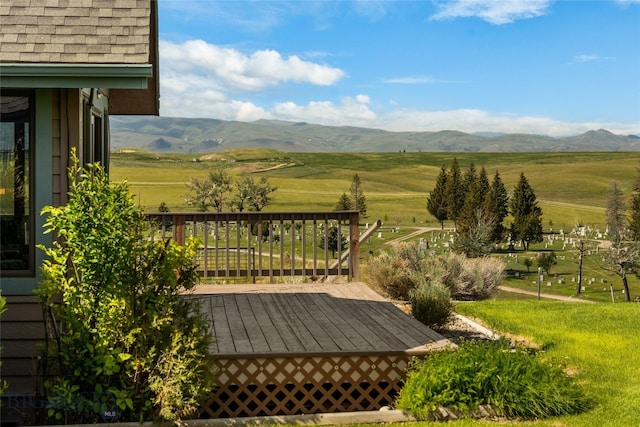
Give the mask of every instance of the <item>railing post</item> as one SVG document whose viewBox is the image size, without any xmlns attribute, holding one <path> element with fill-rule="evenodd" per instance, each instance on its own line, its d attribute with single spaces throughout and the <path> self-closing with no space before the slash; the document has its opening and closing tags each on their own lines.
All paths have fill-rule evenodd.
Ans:
<svg viewBox="0 0 640 427">
<path fill-rule="evenodd" d="M 184 245 L 186 240 L 185 237 L 185 215 L 174 215 L 174 240 L 180 245 Z"/>
<path fill-rule="evenodd" d="M 359 227 L 359 212 L 355 212 L 350 215 L 350 236 L 349 259 L 349 269 L 351 273 L 351 277 L 350 280 L 355 281 L 359 281 L 359 248 L 360 244 Z"/>
</svg>

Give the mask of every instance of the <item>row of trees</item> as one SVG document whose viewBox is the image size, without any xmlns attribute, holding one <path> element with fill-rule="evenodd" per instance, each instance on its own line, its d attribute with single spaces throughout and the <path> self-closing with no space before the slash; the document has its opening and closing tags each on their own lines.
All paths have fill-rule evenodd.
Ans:
<svg viewBox="0 0 640 427">
<path fill-rule="evenodd" d="M 277 188 L 270 185 L 267 177 L 263 176 L 258 182 L 251 176 L 242 176 L 234 185 L 233 178 L 224 169 L 212 171 L 207 178 L 191 178 L 187 186 L 190 191 L 185 197 L 185 201 L 188 206 L 193 206 L 202 212 L 207 212 L 211 207 L 217 212 L 222 212 L 226 208 L 232 211 L 260 211 L 271 201 L 271 195 Z"/>
<path fill-rule="evenodd" d="M 456 244 L 459 250 L 470 256 L 479 256 L 489 253 L 495 243 L 504 239 L 508 233 L 511 241 L 519 240 L 527 250 L 530 243 L 542 241 L 542 210 L 538 205 L 535 192 L 522 172 L 510 198 L 498 171 L 490 183 L 484 166 L 478 172 L 473 163 L 463 172 L 455 157 L 448 170 L 443 165 L 437 178 L 435 187 L 431 192 L 427 200 L 427 209 L 440 223 L 443 228 L 445 220 L 453 221 L 459 235 Z M 502 223 L 509 213 L 513 216 L 513 221 L 508 231 Z"/>
</svg>

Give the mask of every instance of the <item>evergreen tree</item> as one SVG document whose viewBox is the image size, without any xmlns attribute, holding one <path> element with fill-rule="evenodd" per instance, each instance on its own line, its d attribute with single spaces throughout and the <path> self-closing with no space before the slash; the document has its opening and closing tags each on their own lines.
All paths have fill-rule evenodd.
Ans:
<svg viewBox="0 0 640 427">
<path fill-rule="evenodd" d="M 456 157 L 454 158 L 450 167 L 450 171 L 447 179 L 446 194 L 447 218 L 454 221 L 454 223 L 457 227 L 457 220 L 464 204 L 465 193 L 461 171 Z"/>
<path fill-rule="evenodd" d="M 447 173 L 445 166 L 443 165 L 437 178 L 434 189 L 431 191 L 427 200 L 427 211 L 439 221 L 442 229 L 444 228 L 444 221 L 448 219 L 447 214 L 447 201 L 446 197 Z"/>
<path fill-rule="evenodd" d="M 486 196 L 485 206 L 485 210 L 490 217 L 494 218 L 494 226 L 492 234 L 492 238 L 494 242 L 499 242 L 505 232 L 505 228 L 503 224 L 504 219 L 507 217 L 509 210 L 509 197 L 505 186 L 497 170 L 496 171 L 488 193 Z"/>
<path fill-rule="evenodd" d="M 360 212 L 360 217 L 366 218 L 367 207 L 366 206 L 366 198 L 364 194 L 359 176 L 356 173 L 353 177 L 351 185 L 350 190 L 352 205 L 354 209 Z"/>
<path fill-rule="evenodd" d="M 334 211 L 343 211 L 352 210 L 353 208 L 353 204 L 350 198 L 346 193 L 342 193 L 342 194 L 337 203 L 334 209 Z"/>
<path fill-rule="evenodd" d="M 319 241 L 319 245 L 322 249 L 325 247 L 332 252 L 332 257 L 334 257 L 339 245 L 340 245 L 340 250 L 345 250 L 348 244 L 347 240 L 345 236 L 338 232 L 338 227 L 332 223 L 321 237 Z"/>
<path fill-rule="evenodd" d="M 541 242 L 543 233 L 542 230 L 542 210 L 538 205 L 536 196 L 533 189 L 522 172 L 520 178 L 514 189 L 513 195 L 510 202 L 511 213 L 513 217 L 513 226 L 514 238 L 520 240 L 525 250 L 528 250 L 530 243 Z"/>
<path fill-rule="evenodd" d="M 464 193 L 468 193 L 472 187 L 476 184 L 477 180 L 477 173 L 474 162 L 471 162 L 468 169 L 465 172 L 463 176 L 463 183 Z"/>
<path fill-rule="evenodd" d="M 491 223 L 494 221 L 490 218 L 489 213 L 485 211 L 485 200 L 490 188 L 485 168 L 482 167 L 479 175 L 476 175 L 475 168 L 472 163 L 471 168 L 473 172 L 468 172 L 465 178 L 465 184 L 466 190 L 464 204 L 459 216 L 457 230 L 460 235 L 464 235 L 468 234 L 469 230 L 476 227 L 479 215 L 478 211 L 480 211 L 480 215 Z"/>
</svg>

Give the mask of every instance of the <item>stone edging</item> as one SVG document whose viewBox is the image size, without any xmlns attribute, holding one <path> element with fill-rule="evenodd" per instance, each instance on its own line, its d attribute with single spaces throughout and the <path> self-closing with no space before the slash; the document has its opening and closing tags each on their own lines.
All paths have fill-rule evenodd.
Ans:
<svg viewBox="0 0 640 427">
<path fill-rule="evenodd" d="M 192 427 L 240 427 L 278 425 L 332 425 L 355 424 L 390 423 L 416 421 L 414 417 L 400 410 L 382 409 L 378 411 L 349 412 L 297 415 L 275 416 L 213 419 L 209 420 L 189 420 L 181 422 L 179 426 Z M 116 427 L 172 427 L 176 424 L 168 422 L 162 423 L 147 422 L 143 423 L 131 422 L 99 424 L 103 426 Z M 88 424 L 76 424 L 74 425 L 66 425 L 63 427 L 88 427 Z M 91 426 L 96 427 L 97 424 Z"/>
</svg>

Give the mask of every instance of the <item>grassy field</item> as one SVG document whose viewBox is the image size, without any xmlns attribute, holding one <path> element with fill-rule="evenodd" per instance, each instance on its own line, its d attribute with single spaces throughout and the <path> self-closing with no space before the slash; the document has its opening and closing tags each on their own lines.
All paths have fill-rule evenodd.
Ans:
<svg viewBox="0 0 640 427">
<path fill-rule="evenodd" d="M 429 239 L 439 225 L 426 211 L 426 200 L 442 165 L 448 166 L 455 155 L 464 169 L 472 162 L 479 168 L 484 165 L 491 179 L 498 170 L 508 190 L 513 188 L 521 172 L 525 174 L 535 191 L 543 211 L 543 225 L 546 233 L 557 238 L 550 243 L 533 245 L 529 253 L 518 252 L 518 259 L 501 253 L 511 273 L 504 285 L 536 290 L 535 274 L 527 271 L 522 261 L 526 257 L 535 258 L 537 251 L 554 250 L 558 255 L 558 263 L 543 281 L 543 292 L 571 295 L 576 293 L 576 255 L 571 245 L 564 245 L 559 235 L 560 229 L 568 234 L 577 224 L 589 225 L 595 230 L 604 230 L 606 195 L 612 181 L 616 180 L 625 194 L 629 195 L 640 164 L 640 153 L 499 153 L 386 153 L 382 154 L 328 153 L 289 153 L 260 149 L 247 149 L 204 155 L 157 154 L 138 152 L 112 153 L 110 174 L 114 181 L 127 180 L 140 205 L 148 211 L 156 211 L 161 202 L 165 202 L 171 211 L 185 211 L 184 198 L 189 177 L 206 177 L 211 169 L 224 168 L 234 177 L 251 174 L 257 177 L 265 175 L 277 189 L 267 211 L 315 211 L 332 210 L 343 192 L 348 192 L 352 177 L 356 173 L 360 176 L 367 202 L 368 216 L 362 223 L 383 219 L 382 238 L 373 237 L 362 246 L 361 262 L 365 263 L 368 256 L 375 255 L 391 241 L 400 238 L 418 227 L 424 228 L 424 235 L 415 237 Z M 581 297 L 598 301 L 611 301 L 610 285 L 614 284 L 614 300 L 622 300 L 620 279 L 604 270 L 600 259 L 595 252 L 585 260 L 585 291 Z M 640 279 L 630 274 L 631 296 L 640 295 Z M 392 227 L 398 232 L 390 233 Z"/>
<path fill-rule="evenodd" d="M 557 227 L 570 227 L 579 222 L 596 225 L 603 225 L 607 190 L 613 180 L 617 180 L 623 192 L 629 193 L 640 162 L 640 153 L 509 153 L 505 154 L 469 153 L 388 153 L 381 154 L 327 153 L 286 153 L 268 150 L 256 149 L 232 151 L 202 156 L 192 155 L 137 153 L 113 153 L 111 159 L 111 177 L 117 181 L 127 179 L 141 206 L 150 211 L 155 210 L 164 201 L 172 211 L 186 210 L 183 196 L 187 191 L 186 184 L 190 177 L 205 177 L 211 169 L 225 168 L 234 176 L 249 174 L 269 177 L 270 182 L 278 188 L 268 209 L 272 211 L 317 210 L 332 210 L 343 192 L 348 192 L 352 176 L 356 173 L 360 176 L 367 201 L 368 213 L 370 219 L 387 219 L 397 225 L 437 225 L 425 208 L 426 200 L 442 165 L 449 166 L 455 155 L 463 168 L 473 162 L 477 168 L 484 166 L 490 178 L 498 171 L 509 191 L 513 188 L 521 172 L 525 174 L 536 193 L 544 214 L 544 225 L 553 224 Z"/>
</svg>

